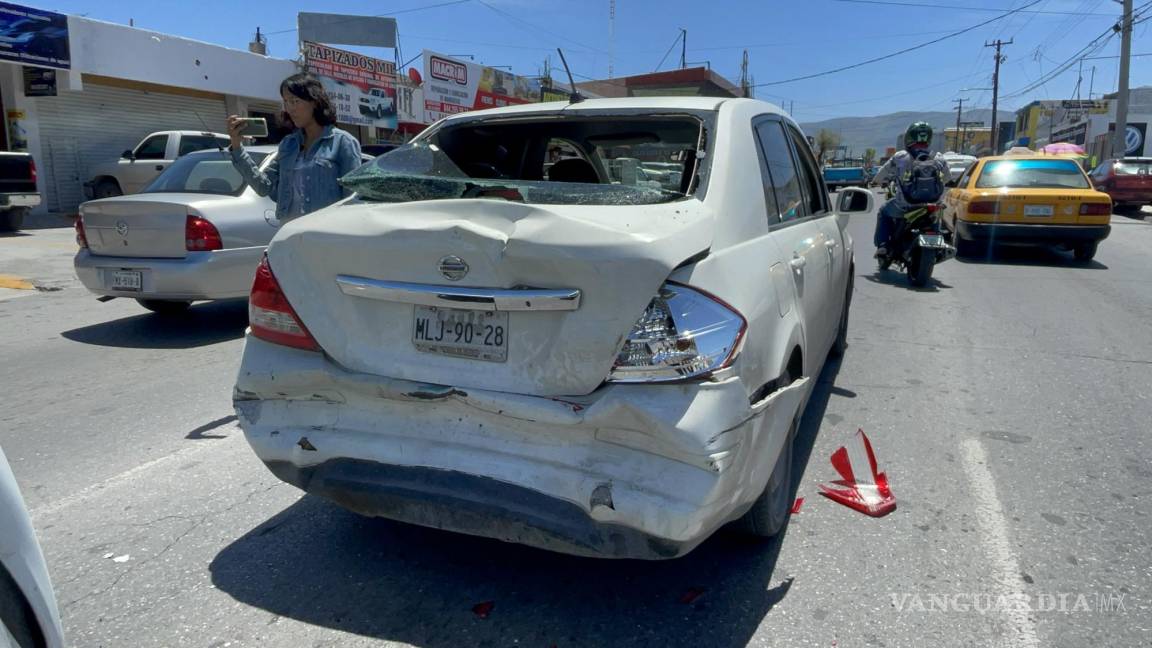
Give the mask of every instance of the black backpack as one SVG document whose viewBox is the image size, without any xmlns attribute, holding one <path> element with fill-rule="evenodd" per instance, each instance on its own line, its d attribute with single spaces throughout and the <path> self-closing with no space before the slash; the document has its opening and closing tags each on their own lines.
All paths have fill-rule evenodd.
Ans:
<svg viewBox="0 0 1152 648">
<path fill-rule="evenodd" d="M 909 167 L 903 175 L 900 184 L 902 192 L 906 201 L 913 204 L 935 203 L 940 199 L 945 190 L 945 181 L 935 158 L 923 155 L 910 163 Z"/>
</svg>

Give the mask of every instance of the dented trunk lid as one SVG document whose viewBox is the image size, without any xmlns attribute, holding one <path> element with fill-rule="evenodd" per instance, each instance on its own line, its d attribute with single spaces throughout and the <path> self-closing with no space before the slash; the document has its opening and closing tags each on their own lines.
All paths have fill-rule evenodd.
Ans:
<svg viewBox="0 0 1152 648">
<path fill-rule="evenodd" d="M 350 370 L 427 383 L 537 395 L 576 395 L 590 393 L 607 378 L 623 340 L 674 267 L 710 247 L 714 219 L 697 199 L 650 205 L 608 206 L 535 205 L 484 199 L 387 204 L 355 202 L 289 223 L 268 248 L 271 267 L 301 320 L 332 359 Z M 569 310 L 535 310 L 527 301 L 495 317 L 507 324 L 505 359 L 490 361 L 420 351 L 414 339 L 417 311 L 424 308 L 410 300 L 347 291 L 347 281 L 377 282 L 460 291 L 538 290 L 579 291 L 579 306 Z M 456 281 L 447 280 L 440 267 L 443 260 L 455 257 L 464 263 L 468 272 Z"/>
</svg>

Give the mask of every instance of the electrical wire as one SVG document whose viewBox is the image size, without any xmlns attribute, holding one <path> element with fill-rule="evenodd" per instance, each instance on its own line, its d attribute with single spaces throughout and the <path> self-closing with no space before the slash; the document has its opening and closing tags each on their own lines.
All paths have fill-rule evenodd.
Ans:
<svg viewBox="0 0 1152 648">
<path fill-rule="evenodd" d="M 977 24 L 951 33 L 943 37 L 922 43 L 882 56 L 826 71 L 770 82 L 758 84 L 751 87 L 763 87 L 777 85 L 816 78 L 858 68 L 874 63 L 896 57 L 921 48 L 948 40 L 1016 14 L 1029 7 L 1037 5 L 1045 0 L 1035 0 L 1028 4 Z"/>
<path fill-rule="evenodd" d="M 995 12 L 1009 11 L 1009 9 L 948 5 L 931 3 L 909 2 L 898 2 L 890 0 L 832 0 L 835 2 L 861 4 L 895 6 L 899 7 L 930 8 L 953 10 Z M 1021 10 L 1016 13 L 1056 15 L 1083 16 L 1108 16 L 1112 14 L 1039 10 Z"/>
<path fill-rule="evenodd" d="M 484 0 L 475 0 L 480 4 L 509 21 L 518 25 L 524 30 L 539 32 L 549 35 L 553 38 L 563 40 L 571 44 L 591 52 L 608 55 L 607 51 L 584 44 L 519 18 L 505 11 L 494 6 Z"/>
<path fill-rule="evenodd" d="M 389 12 L 385 14 L 378 14 L 370 17 L 391 17 L 397 15 L 462 4 L 471 2 L 474 0 L 450 0 L 445 2 Z M 268 35 L 284 34 L 298 31 L 298 27 L 289 29 L 267 32 Z M 333 21 L 329 24 L 338 24 L 341 22 L 350 22 L 362 19 L 365 16 L 355 16 L 350 18 L 338 21 Z"/>
<path fill-rule="evenodd" d="M 654 71 L 659 71 L 660 68 L 674 49 L 676 45 L 680 42 L 684 35 L 682 30 L 665 53 L 656 67 Z"/>
</svg>

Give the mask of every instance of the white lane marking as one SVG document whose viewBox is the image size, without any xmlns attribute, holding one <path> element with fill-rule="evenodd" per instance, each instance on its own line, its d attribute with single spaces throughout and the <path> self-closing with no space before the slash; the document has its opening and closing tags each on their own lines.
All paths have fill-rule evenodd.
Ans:
<svg viewBox="0 0 1152 648">
<path fill-rule="evenodd" d="M 967 475 L 975 501 L 975 515 L 988 548 L 993 567 L 992 580 L 999 589 L 998 595 L 1006 596 L 1008 601 L 1024 601 L 1026 595 L 1021 586 L 1021 571 L 1009 537 L 1008 527 L 1001 503 L 997 495 L 994 479 L 987 466 L 987 456 L 980 442 L 974 439 L 965 439 L 962 443 L 963 466 Z M 1012 640 L 1011 645 L 1031 648 L 1040 646 L 1035 625 L 1024 606 L 1010 605 L 1005 614 L 1017 636 Z"/>
<path fill-rule="evenodd" d="M 29 512 L 34 521 L 86 500 L 112 487 L 129 483 L 144 477 L 147 472 L 177 459 L 184 459 L 201 453 L 209 449 L 219 448 L 243 436 L 238 427 L 233 427 L 233 432 L 224 439 L 215 439 L 208 441 L 201 441 L 197 444 L 144 463 L 75 492 L 52 501 Z"/>
</svg>

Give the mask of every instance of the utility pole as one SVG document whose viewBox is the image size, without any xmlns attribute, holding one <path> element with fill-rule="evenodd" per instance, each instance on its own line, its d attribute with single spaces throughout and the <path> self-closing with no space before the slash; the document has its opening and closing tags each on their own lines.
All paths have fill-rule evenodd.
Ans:
<svg viewBox="0 0 1152 648">
<path fill-rule="evenodd" d="M 1001 46 L 1013 44 L 1013 38 L 1006 42 L 998 39 L 992 43 L 985 43 L 985 47 L 995 47 L 995 64 L 993 82 L 992 111 L 990 141 L 993 151 L 998 151 L 1000 147 L 998 139 L 998 105 L 999 73 L 1000 65 L 1005 59 L 1001 54 Z"/>
<path fill-rule="evenodd" d="M 1090 80 L 1089 101 L 1093 98 L 1094 81 L 1096 66 L 1094 65 L 1091 70 Z"/>
<path fill-rule="evenodd" d="M 1123 16 L 1121 22 L 1121 44 L 1120 63 L 1116 117 L 1112 143 L 1112 157 L 1119 158 L 1124 156 L 1127 148 L 1126 144 L 1127 122 L 1129 102 L 1129 76 L 1131 52 L 1131 42 L 1133 11 L 1133 5 L 1132 0 L 1123 0 Z"/>
<path fill-rule="evenodd" d="M 681 43 L 682 47 L 681 56 L 681 69 L 686 68 L 686 46 L 687 30 L 682 28 L 681 31 Z"/>
<path fill-rule="evenodd" d="M 958 152 L 963 152 L 960 148 L 960 141 L 961 117 L 963 104 L 966 99 L 960 98 L 952 101 L 957 104 L 957 115 L 955 135 L 956 135 L 956 141 Z"/>
<path fill-rule="evenodd" d="M 616 4 L 615 0 L 610 0 L 609 9 L 609 51 L 608 74 L 609 79 L 613 79 L 614 67 L 615 45 L 615 14 Z"/>
<path fill-rule="evenodd" d="M 743 56 L 741 68 L 741 77 L 740 81 L 741 91 L 741 96 L 745 98 L 749 97 L 748 65 L 748 51 L 746 48 L 743 52 Z"/>
</svg>

